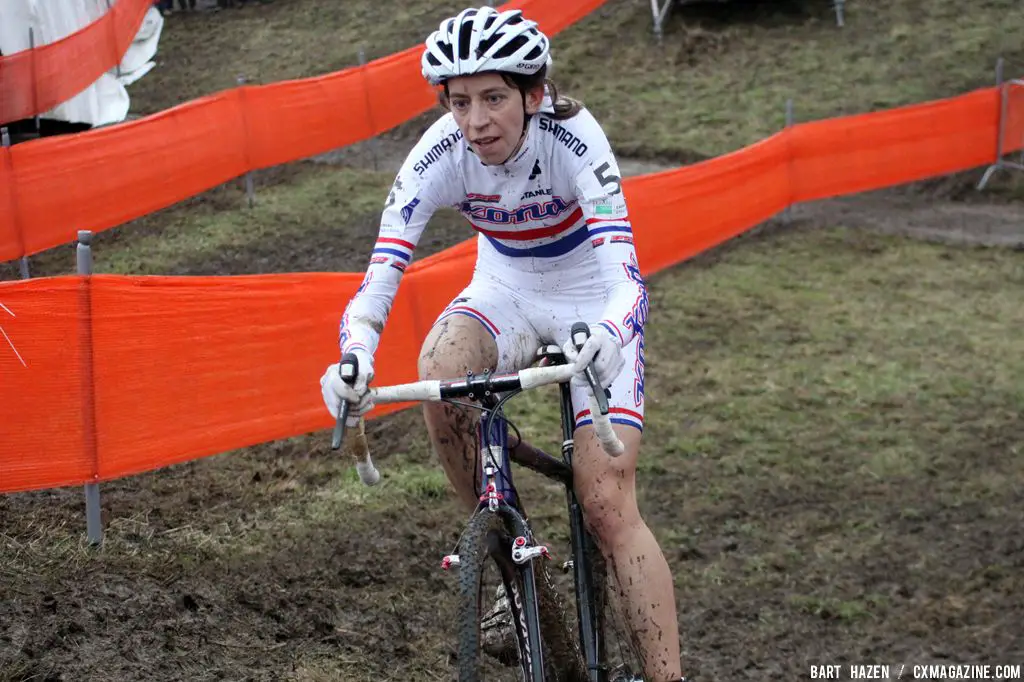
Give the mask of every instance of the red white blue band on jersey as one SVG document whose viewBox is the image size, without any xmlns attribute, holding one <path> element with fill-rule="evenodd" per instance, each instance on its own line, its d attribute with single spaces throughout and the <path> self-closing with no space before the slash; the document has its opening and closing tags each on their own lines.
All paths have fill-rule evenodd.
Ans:
<svg viewBox="0 0 1024 682">
<path fill-rule="evenodd" d="M 562 256 L 570 252 L 585 242 L 589 237 L 587 228 L 583 226 L 556 241 L 537 246 L 524 248 L 513 248 L 506 245 L 486 234 L 483 235 L 499 254 L 511 257 L 527 257 L 550 258 Z"/>
<path fill-rule="evenodd" d="M 613 337 L 618 339 L 620 345 L 625 345 L 624 336 L 619 327 L 609 320 L 603 320 L 598 324 L 610 332 Z"/>
<path fill-rule="evenodd" d="M 410 242 L 394 238 L 388 238 L 380 237 L 377 241 L 372 252 L 375 255 L 389 255 L 393 256 L 407 264 L 411 261 L 415 246 Z"/>
<path fill-rule="evenodd" d="M 609 406 L 609 421 L 614 424 L 619 424 L 633 427 L 643 432 L 643 417 L 640 413 L 624 408 Z M 576 428 L 586 425 L 592 425 L 591 413 L 589 409 L 585 409 L 575 415 L 575 424 Z"/>
<path fill-rule="evenodd" d="M 500 335 L 500 331 L 494 323 L 482 313 L 474 308 L 462 305 L 448 307 L 437 320 L 439 321 L 455 314 L 465 315 L 477 320 L 481 323 L 492 337 L 495 338 Z"/>
<path fill-rule="evenodd" d="M 589 218 L 587 221 L 590 236 L 610 234 L 625 234 L 632 235 L 631 223 L 626 218 L 616 219 L 601 219 Z"/>
<path fill-rule="evenodd" d="M 358 342 L 346 344 L 342 349 L 342 352 L 345 353 L 352 352 L 356 350 L 360 350 L 366 352 L 368 355 L 370 352 L 368 348 L 365 344 Z"/>
</svg>

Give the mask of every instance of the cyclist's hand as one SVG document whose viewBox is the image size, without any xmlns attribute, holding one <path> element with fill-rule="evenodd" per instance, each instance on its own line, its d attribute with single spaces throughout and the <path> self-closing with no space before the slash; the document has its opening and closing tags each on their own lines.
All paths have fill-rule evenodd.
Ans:
<svg viewBox="0 0 1024 682">
<path fill-rule="evenodd" d="M 368 385 L 373 378 L 373 359 L 371 355 L 361 350 L 354 351 L 358 361 L 358 371 L 354 382 L 351 386 L 342 379 L 339 372 L 339 363 L 330 365 L 320 380 L 324 401 L 333 418 L 338 418 L 342 400 L 347 400 L 349 407 L 347 426 L 356 426 L 359 418 L 369 412 L 374 406 Z"/>
<path fill-rule="evenodd" d="M 588 382 L 582 374 L 583 370 L 592 362 L 598 383 L 603 388 L 607 388 L 623 369 L 625 364 L 625 357 L 617 339 L 602 325 L 590 324 L 590 336 L 580 351 L 577 351 L 571 338 L 563 345 L 563 351 L 568 361 L 574 364 L 576 373 L 571 380 L 572 385 L 589 388 Z"/>
</svg>

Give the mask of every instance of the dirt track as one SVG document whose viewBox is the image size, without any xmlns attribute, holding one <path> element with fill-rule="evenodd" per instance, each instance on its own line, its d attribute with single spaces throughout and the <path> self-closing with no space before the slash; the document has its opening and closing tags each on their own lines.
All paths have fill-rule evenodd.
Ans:
<svg viewBox="0 0 1024 682">
<path fill-rule="evenodd" d="M 337 680 L 328 672 L 348 660 L 346 679 L 445 679 L 454 655 L 444 628 L 451 620 L 453 581 L 439 570 L 436 559 L 450 550 L 461 515 L 448 496 L 429 487 L 376 504 L 347 504 L 344 518 L 313 516 L 283 522 L 267 518 L 278 502 L 349 472 L 326 448 L 327 434 L 315 434 L 104 485 L 103 500 L 109 527 L 107 548 L 92 553 L 77 546 L 83 524 L 81 491 L 75 489 L 0 497 L 0 528 L 9 535 L 0 573 L 0 680 Z M 1024 663 L 1022 584 L 1021 496 L 1001 516 L 970 502 L 953 509 L 931 499 L 928 480 L 870 502 L 886 509 L 888 535 L 900 541 L 883 545 L 838 575 L 815 577 L 833 584 L 836 594 L 877 594 L 908 609 L 907 618 L 895 606 L 866 624 L 850 618 L 841 603 L 826 601 L 794 611 L 791 603 L 726 581 L 719 590 L 696 595 L 679 593 L 686 654 L 705 680 L 806 679 L 810 664 L 876 661 L 880 650 L 895 659 Z M 792 216 L 795 229 L 840 225 L 947 240 L 1021 246 L 1024 241 L 1019 204 L 991 202 L 981 196 L 955 202 L 928 189 L 896 190 L 797 207 Z M 782 524 L 793 514 L 825 514 L 857 504 L 857 500 L 821 500 L 813 487 L 790 489 L 788 499 L 761 499 L 755 507 L 722 505 L 715 515 L 695 520 L 678 504 L 677 491 L 685 473 L 671 470 L 644 480 L 644 506 L 654 527 L 708 529 L 694 541 L 664 547 L 675 572 L 708 571 L 714 565 L 736 566 L 759 548 L 737 540 L 728 529 L 733 522 Z M 430 466 L 418 413 L 410 412 L 374 426 L 377 452 L 409 452 L 410 461 Z M 979 434 L 975 462 L 1024 439 L 1017 433 Z M 792 551 L 819 552 L 818 538 L 793 537 Z M 434 236 L 437 249 L 466 237 L 460 232 Z M 334 267 L 362 268 L 362 252 Z M 63 533 L 67 546 L 39 551 Z M 969 603 L 945 603 L 944 593 L 970 599 Z M 942 558 L 930 556 L 936 545 L 945 548 Z"/>
</svg>

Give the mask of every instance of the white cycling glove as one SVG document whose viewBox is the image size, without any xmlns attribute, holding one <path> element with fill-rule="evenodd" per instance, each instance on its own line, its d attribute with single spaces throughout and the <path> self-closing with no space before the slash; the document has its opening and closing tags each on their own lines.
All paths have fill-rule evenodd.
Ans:
<svg viewBox="0 0 1024 682">
<path fill-rule="evenodd" d="M 590 335 L 580 351 L 577 351 L 571 337 L 563 346 L 563 352 L 569 362 L 573 363 L 576 374 L 571 379 L 571 385 L 588 388 L 589 384 L 581 372 L 593 361 L 597 380 L 602 388 L 607 388 L 625 367 L 625 357 L 617 339 L 612 336 L 604 326 L 595 324 L 589 325 Z"/>
<path fill-rule="evenodd" d="M 343 400 L 347 401 L 349 406 L 348 417 L 346 426 L 353 427 L 358 424 L 358 420 L 371 410 L 374 405 L 368 386 L 373 377 L 373 357 L 364 350 L 354 350 L 358 363 L 358 369 L 354 384 L 350 385 L 343 380 L 339 372 L 340 362 L 329 366 L 320 381 L 324 401 L 331 415 L 337 420 Z"/>
</svg>

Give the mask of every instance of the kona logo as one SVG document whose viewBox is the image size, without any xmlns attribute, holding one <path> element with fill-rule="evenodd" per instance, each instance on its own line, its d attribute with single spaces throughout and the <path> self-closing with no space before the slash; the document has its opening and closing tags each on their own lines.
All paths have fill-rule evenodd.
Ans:
<svg viewBox="0 0 1024 682">
<path fill-rule="evenodd" d="M 645 348 L 644 339 L 644 328 L 649 312 L 649 297 L 635 257 L 631 255 L 630 262 L 622 264 L 631 280 L 637 283 L 640 292 L 630 311 L 623 320 L 624 325 L 633 332 L 637 338 L 638 348 L 637 358 L 634 368 L 635 375 L 634 388 L 634 395 L 635 403 L 638 407 L 643 401 L 644 391 L 644 352 Z"/>
<path fill-rule="evenodd" d="M 545 189 L 541 189 L 532 191 L 527 191 L 521 196 L 521 200 L 542 196 L 550 196 L 552 193 L 552 188 Z"/>
<path fill-rule="evenodd" d="M 374 274 L 372 270 L 368 270 L 363 280 L 357 290 L 356 294 L 362 293 L 368 286 L 371 282 Z"/>
<path fill-rule="evenodd" d="M 501 225 L 513 225 L 528 222 L 533 222 L 555 217 L 575 206 L 575 201 L 568 204 L 560 196 L 553 196 L 552 200 L 541 203 L 533 203 L 520 206 L 512 211 L 497 206 L 475 206 L 463 202 L 462 210 L 469 218 L 482 222 Z"/>
<path fill-rule="evenodd" d="M 450 151 L 455 148 L 457 142 L 463 138 L 461 131 L 457 131 L 449 134 L 431 147 L 427 154 L 412 167 L 420 176 L 424 173 L 428 167 L 441 158 L 445 153 Z"/>
<path fill-rule="evenodd" d="M 624 320 L 624 325 L 635 333 L 640 333 L 646 323 L 649 311 L 649 304 L 648 293 L 635 256 L 631 254 L 629 263 L 622 264 L 629 278 L 638 285 L 639 294 L 630 312 Z"/>
<path fill-rule="evenodd" d="M 578 157 L 583 157 L 588 148 L 586 144 L 558 123 L 546 117 L 539 118 L 539 129 L 549 132 L 554 135 L 556 139 L 564 145 Z"/>
<path fill-rule="evenodd" d="M 643 329 L 637 335 L 638 350 L 637 348 L 637 358 L 634 368 L 635 377 L 634 384 L 634 398 L 635 406 L 640 407 L 644 400 L 645 378 L 645 359 L 644 355 L 645 347 Z"/>
</svg>

